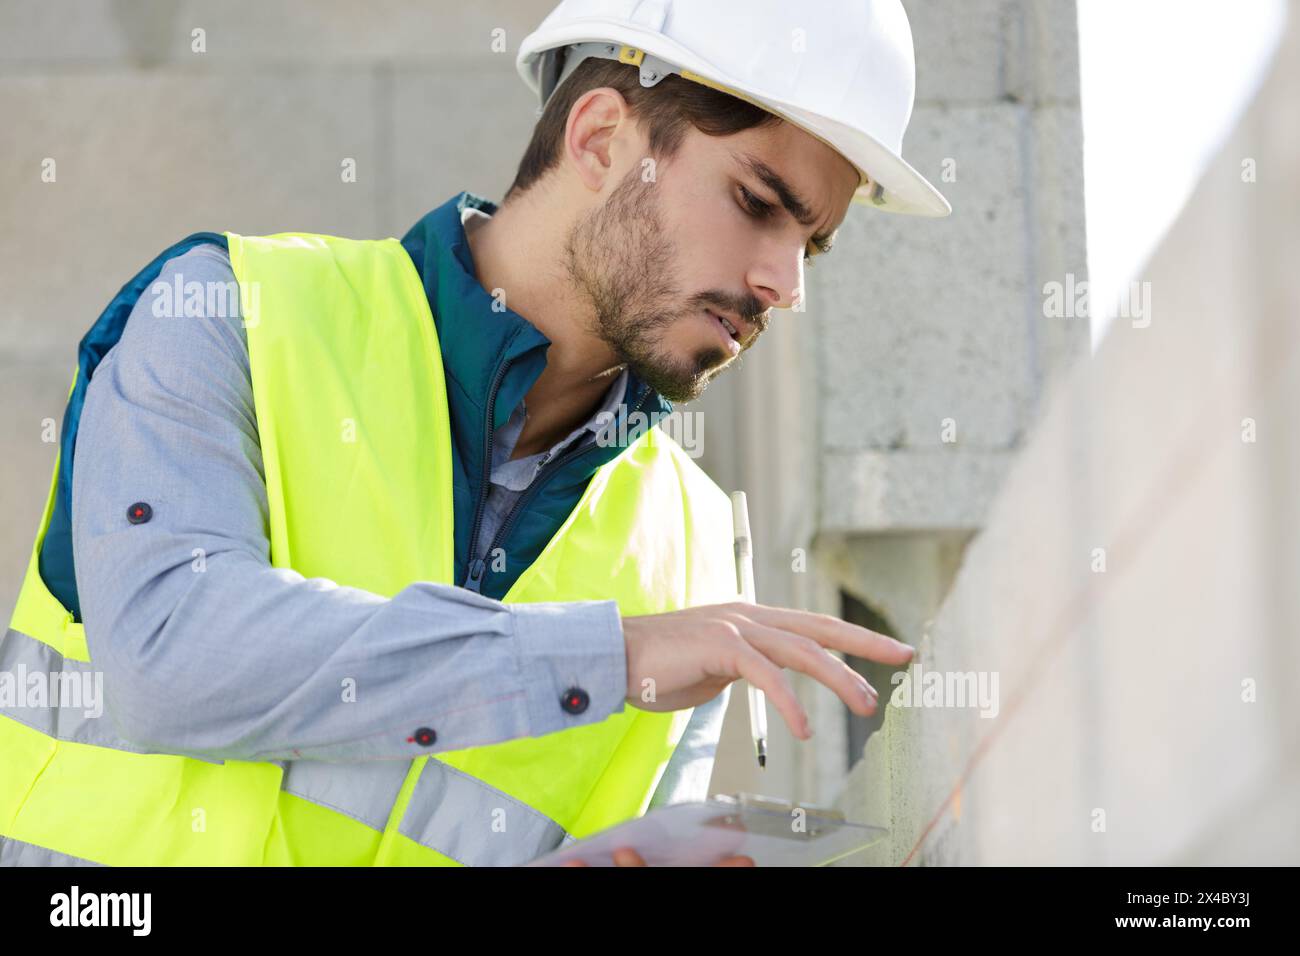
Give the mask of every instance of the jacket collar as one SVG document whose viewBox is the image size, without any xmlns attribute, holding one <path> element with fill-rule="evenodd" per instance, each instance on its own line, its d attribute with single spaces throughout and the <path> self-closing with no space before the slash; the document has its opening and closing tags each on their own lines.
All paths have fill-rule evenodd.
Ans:
<svg viewBox="0 0 1300 956">
<path fill-rule="evenodd" d="M 504 308 L 478 281 L 461 217 L 468 206 L 494 215 L 497 205 L 465 190 L 423 216 L 401 240 L 422 279 L 441 345 L 454 440 L 476 485 L 480 480 L 489 405 L 492 409 L 492 430 L 503 425 L 545 367 L 549 340 L 536 326 L 510 308 Z M 583 473 L 573 476 L 584 482 L 599 467 L 637 439 L 651 423 L 672 411 L 672 404 L 630 372 L 612 443 L 598 445 L 577 461 Z M 638 408 L 644 415 L 624 425 L 623 420 Z"/>
</svg>

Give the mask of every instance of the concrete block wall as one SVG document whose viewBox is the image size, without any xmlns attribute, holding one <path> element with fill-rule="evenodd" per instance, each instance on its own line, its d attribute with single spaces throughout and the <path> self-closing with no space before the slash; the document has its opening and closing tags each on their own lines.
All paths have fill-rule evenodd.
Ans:
<svg viewBox="0 0 1300 956">
<path fill-rule="evenodd" d="M 1000 699 L 996 717 L 957 707 L 893 708 L 842 787 L 838 803 L 850 814 L 890 826 L 889 838 L 846 864 L 1296 864 L 1300 859 L 1295 807 L 1300 794 L 1300 655 L 1295 638 L 1300 620 L 1300 503 L 1300 441 L 1292 419 L 1300 401 L 1300 298 L 1293 276 L 1300 249 L 1300 125 L 1294 106 L 1300 91 L 1300 5 L 1291 3 L 1289 29 L 1262 89 L 1138 280 L 1148 284 L 1150 312 L 1140 320 L 1116 319 L 1096 355 L 1079 360 L 1058 383 L 967 552 L 949 597 L 923 633 L 912 672 L 998 674 Z M 1254 160 L 1257 179 L 1243 178 L 1244 161 Z"/>
<path fill-rule="evenodd" d="M 936 182 L 955 208 L 952 217 L 938 221 L 884 215 L 855 217 L 849 250 L 862 267 L 814 272 L 812 294 L 821 328 L 822 529 L 854 533 L 978 527 L 1002 472 L 1041 402 L 1044 385 L 1067 361 L 1087 349 L 1084 323 L 1065 328 L 1044 322 L 1040 290 L 1044 280 L 1086 275 L 1077 54 L 1062 57 L 1059 50 L 1077 47 L 1073 3 L 989 2 L 971 3 L 908 2 L 918 57 L 918 99 L 904 147 L 908 159 Z M 955 425 L 955 442 L 943 440 L 946 418 Z"/>
</svg>

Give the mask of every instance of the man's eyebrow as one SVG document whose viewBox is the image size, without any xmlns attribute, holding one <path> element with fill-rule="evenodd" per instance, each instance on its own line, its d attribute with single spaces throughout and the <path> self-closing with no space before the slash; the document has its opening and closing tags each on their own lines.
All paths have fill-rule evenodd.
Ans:
<svg viewBox="0 0 1300 956">
<path fill-rule="evenodd" d="M 810 209 L 808 205 L 781 176 L 765 163 L 750 153 L 735 153 L 734 155 L 738 163 L 775 192 L 782 206 L 800 223 L 807 226 L 815 223 L 819 217 Z M 832 240 L 838 231 L 838 229 L 812 236 L 813 241 L 819 245 L 826 245 Z"/>
</svg>

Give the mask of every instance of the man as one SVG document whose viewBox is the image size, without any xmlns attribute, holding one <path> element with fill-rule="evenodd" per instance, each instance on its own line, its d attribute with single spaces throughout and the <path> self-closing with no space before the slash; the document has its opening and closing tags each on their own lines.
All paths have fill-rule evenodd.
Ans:
<svg viewBox="0 0 1300 956">
<path fill-rule="evenodd" d="M 911 37 L 898 1 L 804 4 L 798 20 L 818 24 L 833 53 L 817 60 L 813 87 L 776 61 L 793 22 L 780 4 L 565 0 L 521 46 L 518 66 L 546 104 L 515 181 L 500 207 L 467 192 L 447 200 L 397 241 L 199 233 L 166 250 L 126 286 L 84 338 L 51 494 L 0 663 L 87 682 L 101 674 L 109 722 L 53 705 L 37 714 L 0 711 L 0 789 L 0 862 L 51 864 L 517 864 L 663 802 L 703 797 L 729 684 L 741 676 L 763 690 L 797 738 L 813 733 L 783 669 L 798 669 L 831 688 L 859 715 L 875 712 L 877 693 L 828 649 L 899 665 L 911 658 L 907 646 L 825 615 L 737 601 L 725 496 L 671 440 L 641 419 L 695 398 L 801 295 L 804 261 L 827 250 L 852 201 L 866 198 L 891 210 L 941 216 L 947 204 L 897 153 L 912 103 Z M 787 104 L 728 57 L 776 42 L 762 68 L 787 79 Z M 734 36 L 720 46 L 722 21 L 744 8 Z"/>
</svg>

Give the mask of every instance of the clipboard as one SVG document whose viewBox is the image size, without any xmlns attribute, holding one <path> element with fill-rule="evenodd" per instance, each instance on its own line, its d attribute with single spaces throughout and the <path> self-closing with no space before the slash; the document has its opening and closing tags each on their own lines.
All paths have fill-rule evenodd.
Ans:
<svg viewBox="0 0 1300 956">
<path fill-rule="evenodd" d="M 889 833 L 886 828 L 847 821 L 839 810 L 744 793 L 715 796 L 706 801 L 671 805 L 568 844 L 526 865 L 554 867 L 578 859 L 592 866 L 613 866 L 612 853 L 618 847 L 633 847 L 649 866 L 710 866 L 725 857 L 742 854 L 753 858 L 756 866 L 824 866 L 873 845 Z"/>
</svg>

